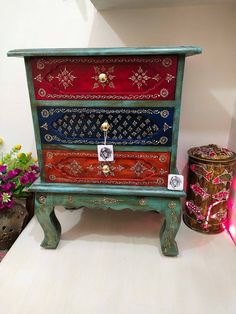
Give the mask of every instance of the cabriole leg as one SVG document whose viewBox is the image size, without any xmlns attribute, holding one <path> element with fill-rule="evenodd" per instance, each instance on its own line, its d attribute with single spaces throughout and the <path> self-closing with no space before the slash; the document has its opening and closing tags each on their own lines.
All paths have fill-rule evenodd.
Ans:
<svg viewBox="0 0 236 314">
<path fill-rule="evenodd" d="M 170 200 L 168 204 L 168 208 L 167 208 L 162 212 L 165 217 L 165 220 L 161 229 L 160 236 L 161 246 L 163 254 L 167 256 L 177 256 L 178 254 L 178 249 L 177 244 L 175 240 L 175 237 L 179 229 L 181 221 L 181 204 L 180 200 Z"/>
<path fill-rule="evenodd" d="M 54 206 L 50 204 L 47 200 L 47 195 L 37 194 L 36 193 L 35 204 L 35 213 L 40 224 L 44 232 L 44 239 L 42 243 L 41 244 L 42 247 L 49 249 L 54 249 L 57 247 L 60 240 L 61 230 L 61 226 L 55 214 L 54 210 Z"/>
</svg>

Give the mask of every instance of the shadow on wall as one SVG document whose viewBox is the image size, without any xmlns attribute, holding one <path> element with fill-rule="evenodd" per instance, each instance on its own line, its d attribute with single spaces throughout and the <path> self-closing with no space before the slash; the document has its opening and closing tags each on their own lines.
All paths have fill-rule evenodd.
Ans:
<svg viewBox="0 0 236 314">
<path fill-rule="evenodd" d="M 235 101 L 234 110 L 231 126 L 230 130 L 229 143 L 229 148 L 233 150 L 235 153 L 236 151 L 236 103 Z"/>
<path fill-rule="evenodd" d="M 88 12 L 85 0 L 75 0 L 76 3 L 81 14 L 81 15 L 86 22 L 88 19 Z M 65 1 L 67 0 L 63 0 Z"/>
<path fill-rule="evenodd" d="M 231 96 L 236 84 L 234 76 L 236 69 L 235 59 L 236 43 L 234 32 L 236 25 L 236 7 L 231 5 L 212 5 L 207 6 L 195 6 L 126 10 L 115 10 L 96 12 L 89 40 L 89 47 L 130 46 L 193 45 L 203 47 L 203 55 L 187 58 L 183 91 L 183 98 L 180 134 L 179 139 L 180 149 L 185 152 L 191 146 L 215 143 L 221 146 L 227 146 L 232 116 L 233 105 L 231 101 Z M 216 34 L 221 39 L 216 41 Z"/>
</svg>

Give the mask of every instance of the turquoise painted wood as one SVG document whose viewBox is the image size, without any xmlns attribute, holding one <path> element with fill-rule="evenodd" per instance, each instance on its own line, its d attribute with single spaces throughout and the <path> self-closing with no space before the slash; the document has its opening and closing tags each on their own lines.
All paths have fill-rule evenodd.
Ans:
<svg viewBox="0 0 236 314">
<path fill-rule="evenodd" d="M 8 56 L 18 57 L 47 56 L 93 56 L 116 55 L 170 55 L 172 54 L 190 56 L 201 53 L 202 51 L 201 47 L 192 46 L 188 46 L 168 47 L 165 46 L 161 47 L 135 47 L 129 48 L 125 47 L 115 48 L 117 47 L 111 48 L 58 48 L 52 49 L 54 48 L 46 49 L 24 49 L 12 50 L 8 52 Z"/>
<path fill-rule="evenodd" d="M 35 211 L 38 220 L 44 232 L 44 239 L 41 245 L 45 248 L 53 249 L 57 247 L 60 241 L 61 227 L 54 211 L 55 206 L 62 205 L 66 208 L 77 208 L 82 206 L 90 208 L 100 208 L 104 210 L 108 208 L 115 210 L 121 210 L 125 208 L 129 208 L 135 211 L 155 211 L 161 213 L 165 218 L 160 234 L 161 248 L 164 255 L 171 256 L 177 256 L 178 250 L 175 238 L 179 228 L 181 220 L 181 204 L 180 199 L 185 196 L 185 191 L 170 191 L 166 187 L 150 186 L 144 186 L 89 184 L 45 183 L 44 164 L 42 155 L 42 151 L 46 149 L 75 151 L 84 150 L 92 150 L 96 149 L 96 145 L 63 145 L 41 144 L 37 108 L 40 106 L 72 106 L 85 108 L 92 107 L 101 107 L 106 108 L 110 107 L 119 108 L 157 107 L 175 108 L 173 130 L 172 145 L 168 147 L 143 146 L 115 146 L 116 151 L 149 152 L 170 152 L 171 156 L 170 167 L 170 173 L 178 173 L 176 166 L 177 149 L 181 100 L 183 78 L 184 72 L 185 58 L 202 52 L 201 48 L 190 46 L 185 46 L 181 47 L 113 48 L 61 49 L 29 49 L 13 50 L 8 52 L 8 56 L 17 57 L 24 57 L 31 105 L 31 109 L 34 126 L 36 145 L 41 173 L 41 179 L 39 179 L 32 185 L 30 190 L 36 192 Z M 178 56 L 178 62 L 175 95 L 175 100 L 140 100 L 100 101 L 62 100 L 58 101 L 54 100 L 36 100 L 30 61 L 32 57 L 58 57 L 85 56 L 89 57 L 94 56 L 147 56 L 150 55 L 174 55 Z"/>
<path fill-rule="evenodd" d="M 181 203 L 176 193 L 175 198 L 169 197 L 134 196 L 111 194 L 111 190 L 108 195 L 94 194 L 89 194 L 89 189 L 85 194 L 71 193 L 70 187 L 68 187 L 68 192 L 54 193 L 50 193 L 50 187 L 43 188 L 41 187 L 41 192 L 36 192 L 35 213 L 44 232 L 44 239 L 40 246 L 49 249 L 54 249 L 57 247 L 60 240 L 61 228 L 60 224 L 55 214 L 54 209 L 56 205 L 61 205 L 68 209 L 73 208 L 85 207 L 92 208 L 100 208 L 105 210 L 109 208 L 115 210 L 122 210 L 128 208 L 135 211 L 155 211 L 162 214 L 165 218 L 165 222 L 162 227 L 160 234 L 161 248 L 164 255 L 170 256 L 174 256 L 178 255 L 178 248 L 175 239 L 175 237 L 179 229 L 181 220 Z"/>
</svg>

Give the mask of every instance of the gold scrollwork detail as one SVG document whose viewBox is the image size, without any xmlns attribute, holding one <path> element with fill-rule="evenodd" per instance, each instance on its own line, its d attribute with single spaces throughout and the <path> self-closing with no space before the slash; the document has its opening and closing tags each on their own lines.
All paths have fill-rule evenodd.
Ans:
<svg viewBox="0 0 236 314">
<path fill-rule="evenodd" d="M 146 205 L 146 202 L 144 198 L 141 198 L 138 203 L 140 203 L 138 204 L 142 206 Z"/>
<path fill-rule="evenodd" d="M 176 203 L 172 201 L 170 202 L 169 202 L 168 206 L 171 210 L 172 209 L 176 208 Z"/>
<path fill-rule="evenodd" d="M 43 212 L 45 208 L 46 201 L 46 197 L 43 195 L 41 195 L 38 200 L 39 200 L 40 205 L 39 209 L 41 209 L 39 210 Z"/>
<path fill-rule="evenodd" d="M 91 203 L 95 205 L 109 205 L 116 204 L 124 201 L 122 200 L 114 199 L 112 198 L 104 197 L 100 199 L 91 200 L 87 202 L 90 203 Z"/>
<path fill-rule="evenodd" d="M 40 59 L 38 60 L 37 61 L 37 69 L 41 70 L 44 69 L 45 66 L 44 59 Z"/>
<path fill-rule="evenodd" d="M 175 211 L 172 211 L 171 214 L 171 227 L 175 227 L 173 226 L 178 222 L 178 218 Z"/>
</svg>

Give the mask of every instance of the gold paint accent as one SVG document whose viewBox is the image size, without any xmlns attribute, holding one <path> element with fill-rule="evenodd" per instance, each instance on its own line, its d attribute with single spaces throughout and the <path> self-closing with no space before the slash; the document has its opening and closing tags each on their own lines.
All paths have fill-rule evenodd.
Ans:
<svg viewBox="0 0 236 314">
<path fill-rule="evenodd" d="M 104 165 L 102 168 L 102 172 L 106 175 L 110 172 L 110 169 L 108 165 Z"/>
<path fill-rule="evenodd" d="M 66 68 L 66 66 L 63 71 L 61 68 L 60 73 L 59 72 L 57 77 L 56 78 L 58 79 L 59 83 L 60 86 L 61 84 L 64 88 L 65 89 L 69 87 L 69 86 L 73 86 L 73 83 L 72 82 L 78 77 L 76 77 L 72 75 L 72 70 L 70 73 Z"/>
<path fill-rule="evenodd" d="M 69 203 L 73 203 L 74 199 L 72 195 L 68 195 L 68 201 Z"/>
<path fill-rule="evenodd" d="M 41 204 L 45 204 L 46 200 L 46 197 L 42 195 L 39 197 L 39 201 Z"/>
<path fill-rule="evenodd" d="M 116 204 L 122 202 L 124 202 L 124 200 L 120 200 L 111 198 L 104 197 L 102 198 L 88 201 L 88 203 L 91 203 L 97 205 L 109 205 Z"/>
<path fill-rule="evenodd" d="M 146 205 L 146 202 L 144 198 L 141 198 L 139 201 L 139 205 L 143 206 Z"/>
<path fill-rule="evenodd" d="M 102 122 L 101 129 L 101 130 L 105 132 L 109 130 L 110 126 L 108 122 L 106 120 L 103 124 Z"/>
<path fill-rule="evenodd" d="M 46 197 L 43 195 L 41 195 L 38 200 L 39 200 L 40 205 L 39 209 L 41 209 L 39 210 L 43 212 L 45 209 Z"/>
<path fill-rule="evenodd" d="M 38 91 L 38 95 L 41 97 L 45 97 L 47 95 L 46 91 L 42 88 L 41 87 Z"/>
<path fill-rule="evenodd" d="M 100 82 L 103 83 L 105 83 L 107 80 L 108 79 L 106 74 L 104 73 L 100 73 L 98 77 Z"/>
<path fill-rule="evenodd" d="M 176 208 L 176 203 L 172 201 L 168 204 L 168 206 L 171 210 L 172 209 Z"/>
<path fill-rule="evenodd" d="M 173 248 L 174 240 L 174 232 L 177 221 L 178 223 L 178 218 L 175 211 L 171 211 L 171 219 L 169 229 L 165 238 L 164 243 L 164 250 L 166 253 L 168 248 L 169 250 L 172 246 Z M 171 206 L 173 206 L 173 204 L 175 209 L 176 205 L 174 202 L 170 202 L 169 204 L 168 207 L 170 207 L 169 205 L 171 204 Z"/>
</svg>

